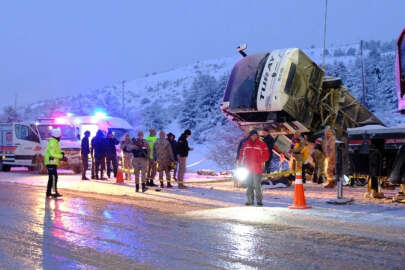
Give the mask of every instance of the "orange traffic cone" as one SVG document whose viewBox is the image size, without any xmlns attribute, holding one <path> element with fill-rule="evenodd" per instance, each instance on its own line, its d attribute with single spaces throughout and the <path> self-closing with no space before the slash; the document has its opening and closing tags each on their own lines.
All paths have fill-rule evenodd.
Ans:
<svg viewBox="0 0 405 270">
<path fill-rule="evenodd" d="M 124 182 L 123 172 L 122 171 L 120 167 L 117 172 L 116 183 L 121 184 L 125 183 Z"/>
<path fill-rule="evenodd" d="M 307 206 L 306 203 L 304 192 L 301 169 L 297 169 L 295 183 L 294 200 L 292 205 L 288 206 L 288 208 L 293 209 L 307 209 L 312 208 L 311 206 Z"/>
</svg>

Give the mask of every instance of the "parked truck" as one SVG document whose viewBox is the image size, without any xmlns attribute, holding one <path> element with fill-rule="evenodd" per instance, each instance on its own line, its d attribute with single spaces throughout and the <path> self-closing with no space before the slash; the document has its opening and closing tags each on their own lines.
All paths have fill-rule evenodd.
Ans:
<svg viewBox="0 0 405 270">
<path fill-rule="evenodd" d="M 370 159 L 371 153 L 378 151 L 381 158 L 379 163 L 376 177 L 378 178 L 378 187 L 373 189 L 369 186 L 369 190 L 370 194 L 381 194 L 381 183 L 388 179 L 393 185 L 400 185 L 400 193 L 392 198 L 394 201 L 405 202 L 405 125 L 401 125 L 394 127 L 386 127 L 379 125 L 375 126 L 367 126 L 360 128 L 348 129 L 349 143 L 349 152 L 351 168 L 351 172 L 357 177 L 369 177 L 372 169 L 370 165 Z M 403 114 L 405 113 L 405 27 L 399 37 L 397 43 L 397 47 L 395 69 L 395 82 L 397 90 L 398 104 L 398 111 Z"/>
</svg>

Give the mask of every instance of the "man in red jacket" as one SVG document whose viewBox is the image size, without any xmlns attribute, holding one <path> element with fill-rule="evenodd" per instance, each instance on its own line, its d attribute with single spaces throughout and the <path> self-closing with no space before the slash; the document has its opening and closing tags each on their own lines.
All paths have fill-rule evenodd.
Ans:
<svg viewBox="0 0 405 270">
<path fill-rule="evenodd" d="M 249 138 L 243 145 L 240 151 L 239 160 L 239 165 L 247 167 L 245 168 L 249 171 L 249 175 L 247 181 L 247 201 L 244 205 L 253 205 L 254 201 L 254 193 L 256 193 L 256 200 L 258 206 L 263 206 L 262 197 L 261 181 L 264 163 L 269 159 L 269 151 L 267 145 L 259 139 L 257 130 L 252 130 L 249 134 Z"/>
</svg>

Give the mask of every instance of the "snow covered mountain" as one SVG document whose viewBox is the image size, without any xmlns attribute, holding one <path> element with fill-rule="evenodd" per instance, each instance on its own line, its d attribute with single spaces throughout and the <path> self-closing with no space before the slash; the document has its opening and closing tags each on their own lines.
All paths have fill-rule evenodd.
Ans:
<svg viewBox="0 0 405 270">
<path fill-rule="evenodd" d="M 19 110 L 20 115 L 25 119 L 34 119 L 40 117 L 48 117 L 56 113 L 64 113 L 69 112 L 79 115 L 92 114 L 96 108 L 102 108 L 110 115 L 126 118 L 137 130 L 147 130 L 152 127 L 174 133 L 178 137 L 185 128 L 190 128 L 193 132 L 191 142 L 198 145 L 190 158 L 190 163 L 199 162 L 194 168 L 228 168 L 232 163 L 234 150 L 233 143 L 241 134 L 239 129 L 225 119 L 220 111 L 219 106 L 231 69 L 241 56 L 204 61 L 170 71 L 157 74 L 149 74 L 125 83 L 124 91 L 121 84 L 111 85 L 74 96 L 55 98 L 33 103 Z M 365 43 L 364 60 L 366 71 L 367 106 L 384 122 L 388 125 L 395 125 L 402 121 L 404 117 L 395 113 L 397 101 L 394 82 L 394 69 L 395 47 L 394 42 L 378 42 L 373 41 Z M 362 85 L 359 52 L 358 46 L 345 46 L 347 47 L 329 48 L 326 60 L 326 74 L 336 76 L 340 76 L 356 98 L 360 99 L 362 95 Z M 322 50 L 315 48 L 303 49 L 309 57 L 320 65 L 322 61 Z"/>
</svg>

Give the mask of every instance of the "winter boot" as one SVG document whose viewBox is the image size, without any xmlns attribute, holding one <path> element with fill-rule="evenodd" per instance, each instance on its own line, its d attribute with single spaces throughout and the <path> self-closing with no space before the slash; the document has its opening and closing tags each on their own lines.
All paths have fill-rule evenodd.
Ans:
<svg viewBox="0 0 405 270">
<path fill-rule="evenodd" d="M 154 185 L 153 179 L 150 179 L 149 186 L 154 187 L 158 186 L 155 184 Z"/>
<path fill-rule="evenodd" d="M 163 181 L 160 181 L 160 188 L 164 188 L 164 185 Z"/>
<path fill-rule="evenodd" d="M 167 188 L 172 188 L 173 187 L 169 181 L 167 184 Z"/>
<path fill-rule="evenodd" d="M 139 184 L 136 184 L 135 189 L 136 187 L 136 192 L 139 192 Z"/>
<path fill-rule="evenodd" d="M 147 190 L 146 183 L 142 183 L 142 192 L 145 192 Z"/>
<path fill-rule="evenodd" d="M 178 186 L 179 189 L 186 189 L 187 188 L 183 183 L 179 183 Z"/>
<path fill-rule="evenodd" d="M 333 188 L 335 186 L 335 182 L 334 181 L 330 181 L 326 183 L 322 186 L 325 188 Z"/>
</svg>

